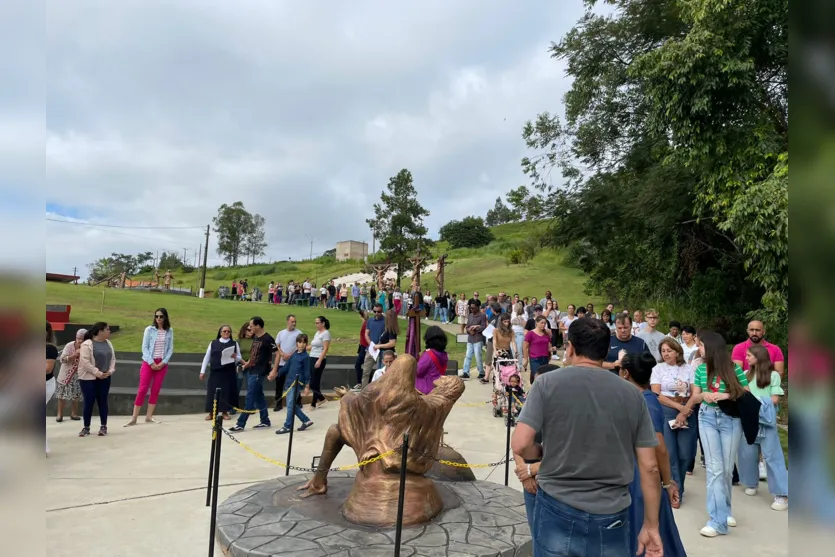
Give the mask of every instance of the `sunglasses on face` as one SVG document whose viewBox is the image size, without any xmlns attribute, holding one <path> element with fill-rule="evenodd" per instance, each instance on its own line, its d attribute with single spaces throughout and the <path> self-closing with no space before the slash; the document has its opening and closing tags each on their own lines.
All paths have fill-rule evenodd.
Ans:
<svg viewBox="0 0 835 557">
<path fill-rule="evenodd" d="M 164 315 L 158 314 L 154 316 L 156 317 L 154 318 L 159 319 L 164 319 Z"/>
</svg>

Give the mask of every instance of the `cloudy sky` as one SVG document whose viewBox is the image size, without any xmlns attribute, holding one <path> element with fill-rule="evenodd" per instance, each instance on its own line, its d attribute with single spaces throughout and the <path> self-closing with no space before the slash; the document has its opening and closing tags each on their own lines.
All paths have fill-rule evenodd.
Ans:
<svg viewBox="0 0 835 557">
<path fill-rule="evenodd" d="M 432 236 L 448 220 L 487 212 L 497 196 L 526 181 L 519 164 L 526 151 L 520 134 L 523 122 L 544 110 L 561 112 L 561 99 L 569 84 L 562 64 L 549 58 L 547 48 L 573 25 L 582 13 L 582 1 L 531 0 L 514 4 L 502 0 L 305 2 L 269 0 L 239 2 L 196 0 L 48 1 L 46 11 L 46 267 L 50 272 L 69 272 L 109 253 L 188 249 L 189 260 L 203 240 L 203 231 L 221 204 L 239 201 L 266 218 L 267 260 L 307 257 L 312 237 L 317 254 L 346 239 L 371 241 L 366 219 L 389 178 L 405 167 L 412 171 L 420 201 L 432 214 L 427 220 Z M 210 264 L 222 263 L 210 241 Z M 52 220 L 92 223 L 97 227 L 59 223 Z M 148 228 L 113 228 L 105 225 Z"/>
</svg>

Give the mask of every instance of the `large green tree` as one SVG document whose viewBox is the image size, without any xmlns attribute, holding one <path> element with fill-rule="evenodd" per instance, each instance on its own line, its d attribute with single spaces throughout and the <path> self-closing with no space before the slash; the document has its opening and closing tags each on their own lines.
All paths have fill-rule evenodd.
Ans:
<svg viewBox="0 0 835 557">
<path fill-rule="evenodd" d="M 589 290 L 619 300 L 638 302 L 653 298 L 685 299 L 705 315 L 733 316 L 756 310 L 771 323 L 785 324 L 788 285 L 787 226 L 788 126 L 787 122 L 788 0 L 609 0 L 613 12 L 604 16 L 593 11 L 595 1 L 587 1 L 587 13 L 551 50 L 553 57 L 564 61 L 573 84 L 565 96 L 565 119 L 546 112 L 524 126 L 523 136 L 532 154 L 521 162 L 535 186 L 550 193 L 548 203 L 555 211 L 554 240 L 571 246 L 576 259 L 590 273 Z M 552 172 L 562 173 L 562 185 L 553 188 Z"/>
<path fill-rule="evenodd" d="M 224 204 L 219 207 L 217 216 L 213 218 L 214 230 L 217 235 L 218 246 L 216 251 L 229 265 L 237 266 L 241 257 L 252 258 L 263 255 L 266 244 L 264 237 L 264 219 L 259 215 L 254 215 L 247 211 L 243 203 L 239 201 L 230 205 Z"/>
<path fill-rule="evenodd" d="M 430 213 L 418 201 L 411 171 L 403 169 L 390 179 L 386 189 L 381 193 L 380 202 L 373 205 L 374 217 L 366 220 L 379 244 L 379 250 L 386 253 L 386 259 L 397 266 L 397 282 L 399 286 L 403 272 L 407 267 L 408 259 L 414 255 L 420 245 L 424 255 L 433 243 L 427 236 L 428 231 L 423 221 Z"/>
<path fill-rule="evenodd" d="M 450 247 L 455 248 L 477 248 L 487 245 L 494 240 L 494 236 L 481 217 L 468 216 L 460 221 L 456 220 L 451 221 L 440 228 L 439 233 L 440 239 L 449 243 Z"/>
</svg>

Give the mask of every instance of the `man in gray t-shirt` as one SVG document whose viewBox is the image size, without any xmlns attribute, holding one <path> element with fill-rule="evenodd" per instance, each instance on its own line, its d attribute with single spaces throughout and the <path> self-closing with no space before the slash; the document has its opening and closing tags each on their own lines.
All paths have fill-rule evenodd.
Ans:
<svg viewBox="0 0 835 557">
<path fill-rule="evenodd" d="M 532 532 L 536 545 L 542 553 L 559 553 L 557 546 L 576 543 L 603 547 L 602 554 L 629 554 L 628 535 L 600 537 L 601 528 L 612 530 L 627 526 L 630 502 L 629 485 L 633 480 L 636 455 L 641 476 L 645 507 L 645 520 L 638 542 L 646 545 L 648 556 L 659 554 L 661 543 L 658 533 L 658 517 L 661 484 L 654 448 L 658 442 L 642 393 L 624 380 L 600 366 L 609 349 L 610 331 L 600 320 L 578 319 L 569 327 L 566 353 L 573 365 L 537 378 L 529 392 L 512 439 L 513 452 L 524 459 L 536 457 L 531 453 L 537 433 L 542 435 L 543 454 L 539 470 L 535 477 L 538 487 Z"/>
<path fill-rule="evenodd" d="M 660 353 L 660 342 L 667 336 L 656 329 L 660 317 L 657 311 L 653 309 L 648 309 L 645 316 L 646 320 L 646 325 L 636 336 L 644 341 L 649 351 L 655 358 L 658 363 L 662 361 Z"/>
</svg>

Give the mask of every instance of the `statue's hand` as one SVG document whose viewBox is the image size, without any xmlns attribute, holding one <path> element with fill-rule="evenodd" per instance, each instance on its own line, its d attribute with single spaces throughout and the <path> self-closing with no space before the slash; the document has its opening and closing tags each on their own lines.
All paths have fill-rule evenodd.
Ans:
<svg viewBox="0 0 835 557">
<path fill-rule="evenodd" d="M 300 495 L 300 498 L 306 498 L 315 495 L 322 495 L 327 493 L 327 479 L 323 478 L 321 481 L 317 481 L 317 477 L 315 476 L 296 490 L 299 491 L 306 491 L 306 493 Z"/>
</svg>

